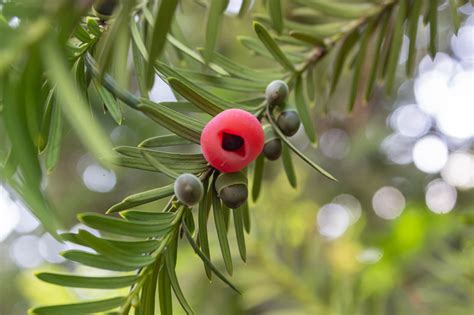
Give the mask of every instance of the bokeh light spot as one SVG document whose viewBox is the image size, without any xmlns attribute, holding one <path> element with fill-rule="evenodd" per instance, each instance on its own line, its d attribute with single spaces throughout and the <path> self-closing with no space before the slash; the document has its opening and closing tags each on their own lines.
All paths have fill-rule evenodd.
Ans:
<svg viewBox="0 0 474 315">
<path fill-rule="evenodd" d="M 449 184 L 461 188 L 474 188 L 474 156 L 466 152 L 453 152 L 449 157 L 447 162 L 445 166 L 441 172 L 442 178 Z"/>
<path fill-rule="evenodd" d="M 427 187 L 425 197 L 426 203 L 428 207 L 432 212 L 440 214 L 447 213 L 451 211 L 454 207 L 456 203 L 457 195 L 456 189 L 445 182 L 441 179 L 436 179 L 429 183 Z"/>
<path fill-rule="evenodd" d="M 372 199 L 372 205 L 375 212 L 378 216 L 382 218 L 387 220 L 391 220 L 397 218 L 403 211 L 405 207 L 405 198 L 401 192 L 397 189 L 390 186 L 386 186 L 379 189 L 374 195 Z"/>
<path fill-rule="evenodd" d="M 334 239 L 342 236 L 349 226 L 350 224 L 351 216 L 348 210 L 344 207 L 338 204 L 331 203 L 325 205 L 321 207 L 317 215 L 317 223 L 319 231 L 321 235 L 328 239 Z"/>
<path fill-rule="evenodd" d="M 373 264 L 379 261 L 383 256 L 383 254 L 381 250 L 377 248 L 367 248 L 363 250 L 356 256 L 357 261 L 361 263 L 369 264 Z"/>
<path fill-rule="evenodd" d="M 326 156 L 334 159 L 341 160 L 346 157 L 349 152 L 350 148 L 350 140 L 348 134 L 344 130 L 333 128 L 335 129 L 330 129 L 323 133 L 321 137 L 319 142 L 322 153 Z"/>
<path fill-rule="evenodd" d="M 417 168 L 422 171 L 426 173 L 437 173 L 443 168 L 447 161 L 448 157 L 448 149 L 446 143 L 437 136 L 429 135 L 417 141 L 413 149 L 413 160 Z"/>
<path fill-rule="evenodd" d="M 36 236 L 30 235 L 26 235 L 20 237 L 15 240 L 10 248 L 10 256 L 17 266 L 21 268 L 34 268 L 40 265 L 43 261 L 42 257 L 39 252 L 39 238 Z"/>
<path fill-rule="evenodd" d="M 88 189 L 92 191 L 104 193 L 109 192 L 115 187 L 117 181 L 115 173 L 112 171 L 107 170 L 96 164 L 93 164 L 86 167 L 83 173 L 82 178 L 85 185 Z"/>
<path fill-rule="evenodd" d="M 361 205 L 358 199 L 351 195 L 347 194 L 342 194 L 337 196 L 333 199 L 332 203 L 341 205 L 347 209 L 350 215 L 350 223 L 353 224 L 360 218 L 361 214 Z"/>
<path fill-rule="evenodd" d="M 9 235 L 16 227 L 20 220 L 20 213 L 17 205 L 10 197 L 9 193 L 4 187 L 0 185 L 0 242 L 6 239 Z"/>
</svg>

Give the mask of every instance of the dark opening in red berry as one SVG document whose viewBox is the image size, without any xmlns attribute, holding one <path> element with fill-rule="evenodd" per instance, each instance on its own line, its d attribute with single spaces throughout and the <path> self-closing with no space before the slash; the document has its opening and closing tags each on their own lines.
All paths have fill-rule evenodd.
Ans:
<svg viewBox="0 0 474 315">
<path fill-rule="evenodd" d="M 222 138 L 222 148 L 227 151 L 236 151 L 243 147 L 244 142 L 243 138 L 237 135 L 232 134 L 224 132 Z"/>
<path fill-rule="evenodd" d="M 238 172 L 254 160 L 261 153 L 264 143 L 264 131 L 258 119 L 250 113 L 240 109 L 229 109 L 222 112 L 217 115 L 207 123 L 202 132 L 200 140 L 203 154 L 206 160 L 215 168 L 224 173 Z"/>
</svg>

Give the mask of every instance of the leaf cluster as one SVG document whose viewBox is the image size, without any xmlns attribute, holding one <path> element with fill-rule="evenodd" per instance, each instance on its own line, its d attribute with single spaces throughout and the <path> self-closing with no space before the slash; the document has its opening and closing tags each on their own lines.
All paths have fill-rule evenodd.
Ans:
<svg viewBox="0 0 474 315">
<path fill-rule="evenodd" d="M 268 124 L 283 142 L 282 163 L 290 184 L 296 188 L 297 180 L 292 159 L 296 155 L 318 172 L 331 179 L 335 178 L 301 151 L 279 130 L 274 117 L 278 109 L 270 109 L 264 98 L 265 87 L 273 80 L 285 80 L 291 91 L 291 100 L 287 106 L 296 108 L 308 139 L 316 145 L 316 138 L 312 107 L 324 107 L 336 90 L 345 70 L 350 69 L 352 74 L 348 108 L 370 99 L 377 81 L 383 81 L 389 94 L 395 85 L 402 40 L 405 32 L 410 40 L 407 74 L 412 76 L 416 59 L 416 38 L 420 15 L 430 26 L 430 51 L 433 56 L 437 49 L 437 1 L 419 0 L 392 0 L 349 3 L 340 1 L 318 0 L 265 0 L 266 14 L 255 14 L 253 24 L 255 37 L 241 36 L 236 39 L 252 53 L 274 62 L 275 68 L 257 69 L 239 63 L 219 53 L 216 49 L 228 0 L 196 1 L 161 0 L 122 1 L 108 21 L 94 16 L 89 8 L 65 0 L 43 5 L 39 2 L 18 0 L 4 3 L 0 16 L 0 79 L 0 110 L 10 146 L 9 155 L 2 159 L 0 177 L 23 198 L 48 230 L 59 239 L 88 247 L 96 253 L 74 250 L 63 253 L 65 258 L 84 265 L 118 272 L 117 276 L 105 278 L 44 273 L 37 276 L 44 281 L 61 286 L 97 289 L 131 288 L 128 295 L 109 299 L 35 308 L 32 314 L 82 314 L 116 310 L 120 313 L 154 314 L 159 308 L 162 314 L 172 314 L 172 290 L 186 313 L 194 313 L 182 291 L 175 271 L 179 240 L 184 237 L 203 263 L 208 279 L 214 274 L 236 291 L 235 287 L 211 261 L 207 226 L 211 210 L 226 271 L 231 276 L 233 265 L 228 233 L 232 215 L 240 257 L 246 261 L 245 233 L 250 231 L 249 203 L 233 211 L 223 206 L 213 185 L 217 175 L 201 154 L 177 152 L 173 147 L 199 143 L 202 129 L 210 118 L 226 109 L 239 108 L 254 114 L 263 124 Z M 52 173 L 58 161 L 65 124 L 69 125 L 85 147 L 105 164 L 161 173 L 173 179 L 183 173 L 197 174 L 204 183 L 206 193 L 197 210 L 197 225 L 192 210 L 175 201 L 172 184 L 131 195 L 108 209 L 107 215 L 87 213 L 79 216 L 80 222 L 100 232 L 99 236 L 86 231 L 56 235 L 59 224 L 40 187 L 43 160 L 47 171 Z M 123 146 L 113 148 L 101 126 L 89 113 L 90 94 L 94 90 L 103 104 L 103 110 L 117 125 L 125 121 L 125 107 L 141 112 L 171 133 L 143 140 L 137 147 Z M 199 6 L 204 10 L 206 33 L 203 49 L 191 47 L 179 24 L 179 10 Z M 179 101 L 158 103 L 150 100 L 149 92 L 157 76 L 170 85 Z M 259 197 L 265 163 L 261 155 L 252 166 L 252 196 L 255 201 Z M 171 198 L 162 212 L 146 212 L 135 208 L 163 198 Z M 138 85 L 138 95 L 128 90 L 130 77 L 127 65 L 129 50 L 132 58 L 132 75 Z M 462 1 L 451 0 L 453 24 L 456 31 L 460 23 L 456 8 Z M 19 28 L 11 28 L 6 21 L 15 16 L 22 18 Z M 244 1 L 238 17 L 244 18 L 252 1 Z M 227 97 L 229 90 L 235 96 L 232 100 Z"/>
</svg>

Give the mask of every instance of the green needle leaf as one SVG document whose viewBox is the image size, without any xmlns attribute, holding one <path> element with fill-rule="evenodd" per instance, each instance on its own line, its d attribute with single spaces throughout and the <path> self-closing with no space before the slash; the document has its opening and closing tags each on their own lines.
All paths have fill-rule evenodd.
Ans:
<svg viewBox="0 0 474 315">
<path fill-rule="evenodd" d="M 78 215 L 79 220 L 86 225 L 92 228 L 111 233 L 136 237 L 160 237 L 167 233 L 171 227 L 169 224 L 157 224 L 154 222 L 132 221 L 126 221 L 126 220 L 94 213 L 84 213 Z"/>
<path fill-rule="evenodd" d="M 316 36 L 310 32 L 300 31 L 290 31 L 290 36 L 301 41 L 308 43 L 312 45 L 319 46 L 323 47 L 326 46 L 324 39 Z"/>
<path fill-rule="evenodd" d="M 93 80 L 94 84 L 95 87 L 107 110 L 118 125 L 122 125 L 123 117 L 122 110 L 119 103 L 111 93 L 103 87 L 95 80 Z"/>
<path fill-rule="evenodd" d="M 359 51 L 355 61 L 355 67 L 353 73 L 352 83 L 349 101 L 349 111 L 352 111 L 356 101 L 359 90 L 360 85 L 362 68 L 364 67 L 366 56 L 367 48 L 369 44 L 371 36 L 373 32 L 375 25 L 376 25 L 375 20 L 371 20 L 368 24 L 363 34 L 359 48 Z"/>
<path fill-rule="evenodd" d="M 49 136 L 51 131 L 51 122 L 53 114 L 53 109 L 55 101 L 54 93 L 54 89 L 50 89 L 46 98 L 43 111 L 43 115 L 41 125 L 41 129 L 38 142 L 38 152 L 43 153 L 46 147 L 49 140 Z"/>
<path fill-rule="evenodd" d="M 111 149 L 111 145 L 107 137 L 90 115 L 86 101 L 74 82 L 66 64 L 65 58 L 55 43 L 51 41 L 44 45 L 43 61 L 45 65 L 49 70 L 47 73 L 52 82 L 56 85 L 55 92 L 59 100 L 59 102 L 66 117 L 80 139 L 96 157 L 101 158 L 105 156 L 110 156 Z"/>
<path fill-rule="evenodd" d="M 247 258 L 246 251 L 246 247 L 244 231 L 243 220 L 243 211 L 242 207 L 239 207 L 239 208 L 232 210 L 234 223 L 234 228 L 236 233 L 236 237 L 240 255 L 243 261 L 245 262 Z"/>
<path fill-rule="evenodd" d="M 71 315 L 75 315 L 93 313 L 101 312 L 110 310 L 119 307 L 124 300 L 124 297 L 116 297 L 114 298 L 94 301 L 90 301 L 72 304 L 67 304 L 51 306 L 47 306 L 35 308 L 30 310 L 28 314 L 35 315 L 64 315 L 66 314 Z"/>
<path fill-rule="evenodd" d="M 97 20 L 92 18 L 88 18 L 90 19 L 87 19 L 87 25 L 88 29 L 92 35 L 96 37 L 100 37 L 102 34 L 102 32 L 99 25 Z"/>
<path fill-rule="evenodd" d="M 375 8 L 372 4 L 364 3 L 360 3 L 354 4 L 346 2 L 339 2 L 331 0 L 298 0 L 297 2 L 307 6 L 316 10 L 320 12 L 328 15 L 334 17 L 349 19 L 353 19 L 368 15 L 369 15 L 370 11 Z"/>
<path fill-rule="evenodd" d="M 86 43 L 90 42 L 92 38 L 91 38 L 89 34 L 84 28 L 82 25 L 77 25 L 74 31 L 74 36 L 83 42 Z"/>
<path fill-rule="evenodd" d="M 392 41 L 390 47 L 390 52 L 387 67 L 387 80 L 386 85 L 388 94 L 391 94 L 394 86 L 396 76 L 396 72 L 398 64 L 400 54 L 404 31 L 404 23 L 407 13 L 407 0 L 401 0 L 400 3 L 396 19 L 394 28 Z"/>
<path fill-rule="evenodd" d="M 291 155 L 291 151 L 289 150 L 287 145 L 283 144 L 282 149 L 282 160 L 284 168 L 288 181 L 293 188 L 297 188 L 297 180 L 296 175 L 293 164 Z"/>
<path fill-rule="evenodd" d="M 437 50 L 438 42 L 437 36 L 438 28 L 438 1 L 436 0 L 432 0 L 429 4 L 429 10 L 428 15 L 430 28 L 430 34 L 429 51 L 432 58 L 434 58 L 436 54 Z"/>
<path fill-rule="evenodd" d="M 232 259 L 229 245 L 227 236 L 227 232 L 223 209 L 222 208 L 221 201 L 217 195 L 217 193 L 213 190 L 213 196 L 212 200 L 214 219 L 219 242 L 222 254 L 226 268 L 229 274 L 232 275 L 233 270 Z"/>
<path fill-rule="evenodd" d="M 314 143 L 316 142 L 316 138 L 315 131 L 311 116 L 304 94 L 303 86 L 302 81 L 302 77 L 298 76 L 296 83 L 295 90 L 295 99 L 296 107 L 302 122 L 306 134 L 311 142 Z"/>
<path fill-rule="evenodd" d="M 51 105 L 53 106 L 51 119 L 50 130 L 48 138 L 48 142 L 46 148 L 46 168 L 48 172 L 52 172 L 58 161 L 60 153 L 62 137 L 62 115 L 60 105 L 55 102 Z"/>
<path fill-rule="evenodd" d="M 138 44 L 136 38 L 141 36 L 137 24 L 140 23 L 130 22 L 130 30 L 132 42 L 131 45 L 132 54 L 135 73 L 139 90 L 142 97 L 146 97 L 148 94 L 146 79 L 146 61 L 141 52 L 141 48 L 146 54 L 146 49 L 144 46 L 142 40 Z M 139 44 L 143 45 L 143 47 L 139 47 Z M 144 24 L 142 21 L 140 24 Z"/>
<path fill-rule="evenodd" d="M 178 281 L 174 267 L 174 259 L 170 250 L 168 250 L 165 256 L 165 265 L 171 286 L 172 287 L 176 297 L 185 311 L 188 315 L 192 315 L 195 314 L 194 312 L 187 301 L 182 291 Z"/>
<path fill-rule="evenodd" d="M 146 266 L 154 262 L 155 258 L 151 256 L 138 256 L 134 255 L 128 251 L 119 248 L 113 245 L 108 241 L 95 236 L 87 231 L 80 230 L 77 237 L 89 247 L 111 260 L 115 263 L 127 267 L 133 267 L 137 268 Z"/>
<path fill-rule="evenodd" d="M 365 93 L 365 101 L 368 101 L 372 95 L 376 82 L 378 76 L 378 72 L 381 59 L 383 42 L 389 25 L 390 19 L 390 13 L 386 13 L 382 18 L 384 20 L 380 23 L 383 24 L 379 27 L 378 36 L 374 46 L 374 50 L 373 54 L 375 59 L 372 63 L 369 77 Z"/>
<path fill-rule="evenodd" d="M 151 118 L 167 129 L 171 131 L 185 139 L 199 144 L 201 132 L 204 126 L 202 122 L 175 111 L 165 106 L 142 99 L 143 103 L 138 105 L 138 108 Z"/>
<path fill-rule="evenodd" d="M 274 58 L 278 62 L 285 68 L 293 72 L 296 70 L 293 65 L 277 44 L 263 25 L 258 22 L 254 22 L 253 25 L 255 31 L 259 38 Z"/>
<path fill-rule="evenodd" d="M 207 164 L 207 161 L 205 160 L 203 155 L 199 153 L 195 154 L 185 153 L 169 152 L 138 147 L 126 146 L 121 146 L 114 148 L 115 151 L 126 156 L 138 158 L 143 158 L 143 153 L 146 153 L 157 159 L 161 162 L 165 164 L 181 162 L 193 163 L 198 164 Z"/>
<path fill-rule="evenodd" d="M 147 254 L 154 251 L 160 246 L 161 242 L 157 240 L 153 239 L 134 241 L 127 241 L 123 240 L 109 239 L 101 238 L 101 240 L 118 249 L 126 252 L 132 255 L 138 255 Z M 87 242 L 77 234 L 71 233 L 62 233 L 61 236 L 63 240 L 77 244 L 83 246 L 88 246 Z"/>
<path fill-rule="evenodd" d="M 217 115 L 219 113 L 225 109 L 225 107 L 214 103 L 204 96 L 198 93 L 185 83 L 175 78 L 171 77 L 168 78 L 168 82 L 173 89 L 189 101 L 209 114 L 213 116 Z"/>
<path fill-rule="evenodd" d="M 168 41 L 176 48 L 182 52 L 196 61 L 202 64 L 206 64 L 206 62 L 199 53 L 191 49 L 187 46 L 178 40 L 170 34 L 168 34 Z M 207 66 L 216 73 L 222 75 L 228 75 L 228 73 L 221 67 L 216 64 L 211 62 L 207 62 Z M 213 54 L 213 52 L 208 51 L 208 53 Z M 210 58 L 213 59 L 213 57 Z"/>
<path fill-rule="evenodd" d="M 166 268 L 162 268 L 159 273 L 158 280 L 158 289 L 160 306 L 160 310 L 162 315 L 172 315 L 173 313 L 172 299 L 171 290 L 171 283 Z"/>
<path fill-rule="evenodd" d="M 412 5 L 410 9 L 410 13 L 408 23 L 409 50 L 406 68 L 406 73 L 408 76 L 412 76 L 414 72 L 416 59 L 416 51 L 417 53 L 416 44 L 418 27 L 420 14 L 422 9 L 423 1 L 421 0 L 414 0 Z"/>
<path fill-rule="evenodd" d="M 145 160 L 143 158 L 127 157 L 121 156 L 116 158 L 114 162 L 115 165 L 121 166 L 125 167 L 157 172 L 156 168 L 151 165 Z M 182 173 L 187 172 L 195 174 L 200 173 L 204 171 L 208 168 L 207 165 L 202 164 L 194 162 L 186 161 L 178 161 L 174 164 L 176 165 L 165 163 L 168 168 L 175 170 Z"/>
<path fill-rule="evenodd" d="M 217 88 L 228 91 L 229 90 L 243 92 L 259 92 L 264 91 L 268 82 L 267 80 L 253 80 L 243 79 L 226 76 L 219 76 L 207 74 L 204 74 L 180 68 L 173 68 L 177 71 L 184 76 L 189 80 L 200 85 L 204 85 L 213 88 Z"/>
<path fill-rule="evenodd" d="M 257 158 L 255 162 L 255 166 L 254 171 L 252 189 L 252 198 L 254 202 L 258 199 L 261 189 L 265 159 L 265 158 L 262 154 L 257 157 Z"/>
<path fill-rule="evenodd" d="M 282 9 L 282 4 L 281 0 L 270 0 L 272 1 L 267 1 L 268 8 L 270 17 L 271 18 L 274 29 L 280 34 L 282 33 L 284 25 Z"/>
<path fill-rule="evenodd" d="M 195 252 L 201 259 L 207 267 L 211 269 L 216 275 L 219 278 L 231 288 L 235 291 L 240 294 L 240 291 L 217 269 L 212 263 L 206 255 L 199 248 L 188 229 L 184 226 L 183 227 L 186 238 L 187 238 L 191 246 Z"/>
<path fill-rule="evenodd" d="M 155 296 L 157 288 L 158 274 L 160 269 L 158 263 L 153 269 L 152 274 L 147 277 L 143 284 L 140 300 L 139 308 L 136 312 L 140 311 L 140 314 L 145 315 L 155 315 Z"/>
<path fill-rule="evenodd" d="M 317 38 L 323 40 L 327 38 L 330 39 L 329 37 L 342 35 L 344 31 L 347 26 L 347 22 L 339 22 L 341 21 L 321 23 L 310 25 L 296 22 L 287 20 L 286 23 L 289 28 L 295 31 L 299 31 L 308 33 Z"/>
<path fill-rule="evenodd" d="M 156 15 L 155 22 L 153 26 L 152 37 L 150 42 L 149 53 L 149 64 L 147 68 L 147 73 L 146 77 L 147 81 L 147 85 L 150 89 L 152 82 L 153 84 L 154 67 L 153 65 L 155 61 L 161 53 L 165 45 L 167 35 L 171 27 L 171 23 L 174 16 L 175 10 L 178 4 L 178 0 L 161 0 L 159 6 L 158 11 Z"/>
<path fill-rule="evenodd" d="M 359 32 L 357 30 L 353 30 L 347 37 L 342 44 L 335 61 L 335 65 L 333 75 L 330 91 L 331 96 L 334 93 L 339 81 L 347 57 L 354 46 L 357 42 L 360 36 Z"/>
<path fill-rule="evenodd" d="M 142 151 L 143 156 L 155 169 L 173 179 L 176 179 L 179 175 L 180 174 L 176 172 L 169 168 L 163 164 L 157 159 L 150 154 L 144 151 Z"/>
<path fill-rule="evenodd" d="M 454 29 L 454 33 L 457 35 L 460 25 L 461 21 L 460 22 L 460 17 L 458 13 L 458 1 L 456 0 L 449 0 L 450 9 L 453 23 Z"/>
<path fill-rule="evenodd" d="M 243 17 L 249 10 L 249 9 L 253 3 L 253 0 L 242 0 L 242 3 L 239 12 L 239 17 Z"/>
<path fill-rule="evenodd" d="M 127 197 L 119 203 L 115 205 L 108 209 L 106 213 L 114 213 L 119 211 L 124 210 L 130 209 L 140 205 L 146 204 L 163 198 L 168 197 L 174 194 L 174 190 L 173 183 L 169 185 L 165 186 L 146 191 L 131 195 Z"/>
<path fill-rule="evenodd" d="M 162 147 L 170 146 L 188 144 L 189 144 L 193 143 L 189 141 L 178 136 L 174 134 L 170 134 L 168 135 L 162 135 L 149 138 L 141 142 L 138 146 L 139 147 L 149 148 Z"/>
<path fill-rule="evenodd" d="M 206 40 L 204 54 L 204 58 L 208 63 L 212 57 L 212 52 L 214 51 L 217 41 L 218 34 L 220 29 L 220 23 L 222 15 L 228 4 L 228 0 L 212 0 L 210 4 L 208 15 L 206 31 Z"/>
<path fill-rule="evenodd" d="M 162 74 L 163 79 L 167 79 L 170 84 L 176 84 L 172 87 L 183 93 L 182 95 L 187 98 L 197 107 L 211 115 L 230 108 L 240 108 L 251 112 L 256 110 L 254 108 L 239 104 L 222 98 L 208 91 L 198 84 L 193 82 L 192 78 L 188 79 L 185 73 L 182 74 L 163 63 L 157 62 L 155 65 L 156 69 Z"/>
<path fill-rule="evenodd" d="M 208 235 L 207 229 L 207 225 L 211 204 L 211 195 L 208 191 L 208 183 L 206 182 L 204 186 L 205 187 L 204 196 L 199 204 L 198 215 L 198 239 L 203 253 L 210 262 L 210 253 Z M 210 281 L 212 276 L 211 271 L 208 265 L 204 262 L 205 269 L 206 275 Z"/>
<path fill-rule="evenodd" d="M 135 221 L 150 221 L 155 222 L 158 224 L 170 224 L 175 217 L 174 213 L 166 212 L 154 212 L 150 211 L 130 210 L 122 211 L 121 210 L 120 215 L 128 220 Z M 169 185 L 172 186 L 174 185 Z"/>
<path fill-rule="evenodd" d="M 99 255 L 77 250 L 71 250 L 60 253 L 64 258 L 77 263 L 87 266 L 100 269 L 125 272 L 137 270 L 137 266 L 125 266 L 121 264 L 116 263 L 112 260 L 103 255 Z"/>
<path fill-rule="evenodd" d="M 251 224 L 250 217 L 249 206 L 247 201 L 241 208 L 242 208 L 243 221 L 245 230 L 248 233 L 250 233 Z"/>
<path fill-rule="evenodd" d="M 337 179 L 318 165 L 312 161 L 292 144 L 281 131 L 278 127 L 272 116 L 270 114 L 267 107 L 267 117 L 274 128 L 275 131 L 285 144 L 294 152 L 304 161 L 310 166 L 314 169 L 319 172 L 323 175 L 332 180 L 337 181 Z"/>
<path fill-rule="evenodd" d="M 258 70 L 244 66 L 216 52 L 213 52 L 212 61 L 217 65 L 218 65 L 234 76 L 237 77 L 252 81 L 257 81 L 268 82 L 276 79 L 282 76 L 284 74 L 276 72 L 272 69 Z"/>
<path fill-rule="evenodd" d="M 131 276 L 109 277 L 87 277 L 71 275 L 66 275 L 50 273 L 38 273 L 36 276 L 42 281 L 66 287 L 84 288 L 99 289 L 116 289 L 130 286 L 136 282 L 140 278 L 135 275 Z"/>
</svg>

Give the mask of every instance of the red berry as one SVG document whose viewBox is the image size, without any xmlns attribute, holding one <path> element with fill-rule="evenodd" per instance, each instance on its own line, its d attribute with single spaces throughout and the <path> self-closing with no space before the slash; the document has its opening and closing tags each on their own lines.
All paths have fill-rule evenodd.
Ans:
<svg viewBox="0 0 474 315">
<path fill-rule="evenodd" d="M 222 172 L 238 172 L 254 160 L 262 151 L 264 143 L 264 132 L 260 123 L 256 117 L 246 111 L 238 109 L 230 109 L 222 112 L 215 116 L 204 128 L 200 140 L 204 157 L 213 167 Z"/>
</svg>

